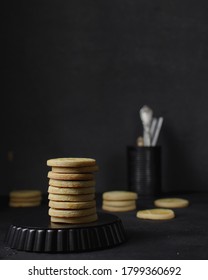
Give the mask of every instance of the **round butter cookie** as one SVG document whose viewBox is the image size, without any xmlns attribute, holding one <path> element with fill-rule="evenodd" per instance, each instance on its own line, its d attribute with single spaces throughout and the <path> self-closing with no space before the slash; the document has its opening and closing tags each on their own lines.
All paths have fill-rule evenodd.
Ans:
<svg viewBox="0 0 208 280">
<path fill-rule="evenodd" d="M 56 194 L 60 194 L 69 195 L 67 194 L 74 195 L 90 194 L 94 194 L 95 192 L 95 188 L 93 187 L 76 188 L 69 188 L 57 187 L 49 186 L 48 191 L 48 193 Z"/>
<path fill-rule="evenodd" d="M 68 181 L 73 180 L 71 181 L 75 180 L 79 181 L 80 180 L 92 180 L 94 179 L 94 175 L 89 173 L 81 174 L 68 174 L 64 173 L 66 174 L 57 173 L 50 171 L 48 173 L 48 178 L 58 180 L 70 180 Z"/>
<path fill-rule="evenodd" d="M 47 160 L 47 164 L 48 166 L 63 167 L 81 167 L 92 166 L 96 165 L 96 160 L 91 158 L 53 158 L 55 159 L 51 159 Z"/>
<path fill-rule="evenodd" d="M 156 209 L 151 209 L 141 210 L 136 213 L 137 218 L 143 219 L 158 220 L 164 220 L 173 219 L 175 216 L 175 212 L 170 209 L 162 209 L 158 208 Z"/>
<path fill-rule="evenodd" d="M 42 199 L 42 197 L 40 196 L 37 196 L 33 197 L 27 197 L 29 198 L 21 197 L 11 197 L 10 200 L 12 202 L 34 202 L 41 201 Z"/>
<path fill-rule="evenodd" d="M 53 208 L 54 209 L 86 209 L 91 208 L 96 206 L 96 204 L 95 200 L 90 200 L 92 201 L 78 202 L 67 202 L 53 201 L 49 201 L 49 207 Z"/>
<path fill-rule="evenodd" d="M 80 181 L 68 181 L 60 180 L 50 179 L 49 181 L 49 185 L 57 187 L 71 188 L 88 187 L 94 187 L 96 182 L 94 181 L 96 180 Z"/>
<path fill-rule="evenodd" d="M 97 165 L 93 165 L 95 166 L 79 167 L 55 167 L 53 166 L 52 168 L 52 172 L 59 173 L 65 174 L 63 173 L 70 174 L 75 174 L 92 173 L 98 171 L 99 169 Z"/>
<path fill-rule="evenodd" d="M 136 206 L 136 201 L 134 200 L 127 200 L 119 201 L 107 200 L 103 200 L 103 205 L 108 206 L 118 207 L 129 206 Z"/>
<path fill-rule="evenodd" d="M 41 191 L 37 190 L 13 190 L 15 191 L 11 191 L 9 194 L 10 198 L 23 198 L 40 197 L 41 195 Z"/>
<path fill-rule="evenodd" d="M 51 208 L 49 208 L 49 216 L 58 217 L 66 218 L 71 217 L 78 217 L 87 216 L 96 213 L 96 207 L 94 207 L 87 209 L 71 210 L 63 210 Z"/>
<path fill-rule="evenodd" d="M 157 207 L 168 208 L 183 208 L 188 207 L 189 203 L 189 201 L 185 199 L 179 198 L 160 198 L 162 199 L 158 199 L 154 201 L 154 205 Z"/>
<path fill-rule="evenodd" d="M 137 197 L 137 193 L 128 191 L 110 191 L 103 193 L 103 195 L 102 196 L 104 200 L 114 200 L 118 201 L 125 200 L 136 200 L 138 196 Z"/>
<path fill-rule="evenodd" d="M 57 194 L 49 193 L 48 198 L 49 200 L 54 201 L 78 201 L 76 202 L 88 201 L 93 200 L 95 198 L 95 194 L 77 195 Z"/>
<path fill-rule="evenodd" d="M 95 212 L 94 214 L 86 216 L 81 217 L 67 218 L 55 217 L 51 216 L 51 221 L 52 223 L 51 227 L 54 228 L 57 226 L 52 224 L 54 223 L 60 223 L 73 224 L 77 224 L 88 223 L 96 221 L 98 218 L 97 214 Z"/>
<path fill-rule="evenodd" d="M 115 212 L 124 212 L 131 211 L 136 209 L 136 205 L 122 206 L 118 207 L 117 205 L 117 207 L 105 205 L 102 205 L 102 209 L 106 211 Z"/>
<path fill-rule="evenodd" d="M 9 204 L 10 207 L 35 207 L 40 205 L 41 203 L 41 201 L 25 202 L 27 201 L 23 202 L 20 202 L 10 201 Z"/>
</svg>

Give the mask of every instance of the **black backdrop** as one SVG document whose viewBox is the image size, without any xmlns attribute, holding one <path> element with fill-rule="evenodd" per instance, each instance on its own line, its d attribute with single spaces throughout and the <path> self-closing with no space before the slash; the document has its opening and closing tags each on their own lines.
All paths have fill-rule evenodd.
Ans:
<svg viewBox="0 0 208 280">
<path fill-rule="evenodd" d="M 163 191 L 197 191 L 208 190 L 208 78 L 208 6 L 207 1 L 148 0 L 127 0 L 95 1 L 77 0 L 71 1 L 40 0 L 32 1 L 20 0 L 18 1 L 4 1 L 3 44 L 5 48 L 3 53 L 4 86 L 1 115 L 2 120 L 0 193 L 5 193 L 14 188 L 39 188 L 46 192 L 48 186 L 46 160 L 53 157 L 80 156 L 96 158 L 101 171 L 97 174 L 97 190 L 102 191 L 112 189 L 127 188 L 126 176 L 126 145 L 135 145 L 136 137 L 142 133 L 138 110 L 145 104 L 153 108 L 155 116 L 163 116 L 165 120 L 159 143 L 162 147 L 163 155 Z M 8 151 L 11 158 L 11 150 L 13 155 L 13 161 L 8 161 Z"/>
</svg>

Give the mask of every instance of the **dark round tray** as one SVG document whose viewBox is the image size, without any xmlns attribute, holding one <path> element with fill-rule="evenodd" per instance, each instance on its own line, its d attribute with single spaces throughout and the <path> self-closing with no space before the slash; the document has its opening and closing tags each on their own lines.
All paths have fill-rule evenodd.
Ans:
<svg viewBox="0 0 208 280">
<path fill-rule="evenodd" d="M 7 233 L 5 240 L 6 247 L 7 246 L 17 250 L 36 252 L 60 253 L 61 252 L 81 252 L 105 249 L 116 246 L 126 241 L 125 232 L 121 220 L 115 215 L 104 213 L 98 213 L 98 221 L 86 224 L 79 224 L 75 225 L 67 224 L 60 224 L 50 223 L 49 217 L 40 219 L 40 221 L 32 222 L 30 217 L 26 218 L 23 222 L 16 222 L 11 225 Z"/>
</svg>

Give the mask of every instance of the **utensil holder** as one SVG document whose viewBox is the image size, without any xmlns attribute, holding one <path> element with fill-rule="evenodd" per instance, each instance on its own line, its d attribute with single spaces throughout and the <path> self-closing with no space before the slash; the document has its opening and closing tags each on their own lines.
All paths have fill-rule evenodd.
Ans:
<svg viewBox="0 0 208 280">
<path fill-rule="evenodd" d="M 128 182 L 129 190 L 136 192 L 140 195 L 155 195 L 161 193 L 161 147 L 159 146 L 149 147 L 145 147 L 127 146 L 127 178 Z"/>
</svg>

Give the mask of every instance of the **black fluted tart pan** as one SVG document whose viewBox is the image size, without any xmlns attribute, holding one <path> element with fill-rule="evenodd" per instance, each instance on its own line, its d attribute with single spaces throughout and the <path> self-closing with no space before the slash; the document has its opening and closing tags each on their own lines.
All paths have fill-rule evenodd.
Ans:
<svg viewBox="0 0 208 280">
<path fill-rule="evenodd" d="M 68 224 L 56 224 L 50 223 L 49 217 L 37 222 L 31 222 L 31 218 L 25 219 L 21 223 L 16 222 L 11 225 L 6 235 L 5 242 L 6 246 L 17 250 L 33 252 L 62 253 L 67 253 L 90 251 L 106 249 L 119 245 L 126 241 L 125 232 L 121 221 L 117 216 L 110 214 L 100 212 L 102 213 L 98 213 L 98 221 L 86 224 L 78 224 L 74 225 Z"/>
</svg>

